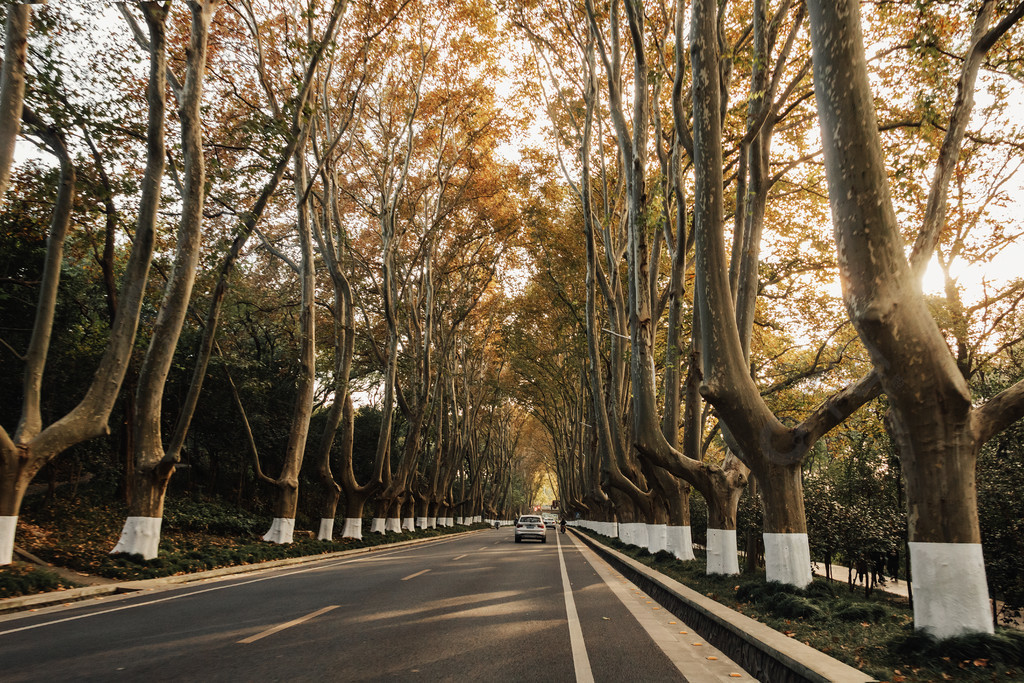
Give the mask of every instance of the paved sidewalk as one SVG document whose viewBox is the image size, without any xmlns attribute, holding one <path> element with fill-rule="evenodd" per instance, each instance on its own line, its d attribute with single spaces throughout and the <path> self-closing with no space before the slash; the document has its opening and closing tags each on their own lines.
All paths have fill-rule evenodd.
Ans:
<svg viewBox="0 0 1024 683">
<path fill-rule="evenodd" d="M 884 583 L 877 584 L 872 590 L 876 590 L 909 599 L 912 586 L 908 581 L 897 581 L 889 577 Z M 831 564 L 830 568 L 833 581 L 848 584 L 849 568 L 841 565 Z M 1003 617 L 1000 621 L 1001 626 L 1011 627 L 1020 630 L 1024 630 L 1024 617 L 1010 620 Z M 812 570 L 814 574 L 825 577 L 825 564 L 820 562 L 812 562 Z M 863 583 L 854 583 L 855 588 L 863 590 Z M 1000 607 L 1001 603 L 993 601 L 993 608 Z"/>
<path fill-rule="evenodd" d="M 884 580 L 884 582 L 876 584 L 872 589 L 881 591 L 906 598 L 909 598 L 910 585 L 905 581 L 897 581 L 891 577 Z M 841 565 L 831 564 L 829 566 L 832 580 L 841 583 L 848 584 L 850 568 Z M 812 570 L 814 574 L 821 576 L 826 576 L 825 563 L 819 562 L 812 562 Z M 863 582 L 857 583 L 855 581 L 854 586 L 863 589 Z"/>
</svg>

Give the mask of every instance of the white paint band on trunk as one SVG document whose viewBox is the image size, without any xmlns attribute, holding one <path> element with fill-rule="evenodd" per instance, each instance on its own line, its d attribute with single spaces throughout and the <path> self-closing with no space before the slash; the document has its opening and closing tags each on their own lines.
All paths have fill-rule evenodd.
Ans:
<svg viewBox="0 0 1024 683">
<path fill-rule="evenodd" d="M 384 534 L 386 529 L 386 523 L 384 518 L 379 518 L 375 517 L 372 521 L 371 526 L 371 533 L 375 533 Z"/>
<path fill-rule="evenodd" d="M 342 538 L 362 540 L 362 518 L 345 518 L 342 533 Z"/>
<path fill-rule="evenodd" d="M 413 532 L 416 528 L 415 523 L 415 519 L 411 517 L 402 519 L 402 531 Z"/>
<path fill-rule="evenodd" d="M 937 640 L 971 633 L 993 633 L 994 629 L 981 544 L 909 542 L 914 600 L 914 624 L 916 629 L 930 632 Z"/>
<path fill-rule="evenodd" d="M 618 537 L 625 543 L 637 546 L 642 548 L 647 546 L 647 525 L 644 523 L 631 522 L 629 523 L 618 523 Z"/>
<path fill-rule="evenodd" d="M 0 516 L 0 565 L 7 565 L 12 563 L 13 559 L 13 551 L 17 525 L 18 520 L 18 516 Z"/>
<path fill-rule="evenodd" d="M 389 533 L 401 533 L 402 529 L 401 524 L 401 520 L 398 518 L 387 518 L 385 524 L 385 531 Z"/>
<path fill-rule="evenodd" d="M 444 526 L 446 527 L 450 527 L 454 526 L 454 521 L 453 517 L 449 516 L 444 518 Z"/>
<path fill-rule="evenodd" d="M 650 553 L 654 554 L 667 549 L 667 525 L 663 524 L 646 524 L 647 542 L 647 548 Z"/>
<path fill-rule="evenodd" d="M 148 560 L 158 557 L 158 551 L 162 517 L 128 517 L 123 527 L 121 535 L 111 554 L 119 553 L 136 554 Z"/>
<path fill-rule="evenodd" d="M 691 526 L 681 526 L 671 525 L 666 527 L 667 546 L 666 550 L 672 553 L 678 559 L 682 561 L 687 561 L 694 560 L 695 556 L 693 550 Z"/>
<path fill-rule="evenodd" d="M 289 544 L 293 542 L 295 518 L 274 518 L 271 526 L 267 533 L 263 536 L 263 540 L 278 544 Z"/>
<path fill-rule="evenodd" d="M 427 524 L 429 528 L 433 529 L 437 527 L 437 517 L 428 517 Z"/>
<path fill-rule="evenodd" d="M 810 584 L 812 579 L 808 534 L 804 533 L 767 533 L 763 533 L 765 551 L 766 579 L 802 588 Z"/>
<path fill-rule="evenodd" d="M 321 518 L 317 539 L 321 541 L 329 541 L 333 540 L 333 531 L 335 523 L 335 518 Z"/>
<path fill-rule="evenodd" d="M 427 517 L 417 517 L 415 521 L 415 526 L 419 529 L 423 529 L 427 528 Z"/>
<path fill-rule="evenodd" d="M 707 574 L 718 574 L 731 575 L 739 573 L 737 548 L 737 533 L 735 529 L 729 530 L 707 528 Z"/>
<path fill-rule="evenodd" d="M 458 525 L 463 525 L 464 523 L 464 518 L 461 516 L 455 518 L 455 524 Z"/>
</svg>

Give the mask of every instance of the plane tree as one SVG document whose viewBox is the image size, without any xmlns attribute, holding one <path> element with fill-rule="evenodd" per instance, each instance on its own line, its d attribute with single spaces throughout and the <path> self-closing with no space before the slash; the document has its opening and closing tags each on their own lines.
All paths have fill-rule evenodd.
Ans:
<svg viewBox="0 0 1024 683">
<path fill-rule="evenodd" d="M 920 276 L 946 225 L 948 189 L 971 117 L 978 74 L 987 53 L 1024 17 L 1024 5 L 1016 4 L 1000 15 L 996 2 L 981 3 L 968 39 L 962 41 L 962 64 L 929 195 L 928 208 L 907 259 L 888 179 L 868 72 L 859 6 L 852 2 L 824 3 L 808 3 L 814 59 L 815 88 L 844 297 L 848 314 L 861 337 L 890 402 L 888 425 L 897 446 L 907 486 L 908 523 L 915 592 L 915 628 L 940 637 L 993 630 L 977 512 L 975 469 L 980 446 L 1024 416 L 1024 382 L 1017 381 L 982 404 L 974 405 L 970 388 L 921 294 Z"/>
<path fill-rule="evenodd" d="M 69 229 L 75 189 L 75 168 L 63 132 L 37 116 L 30 107 L 22 109 L 22 117 L 60 162 L 60 184 L 47 239 L 47 250 L 32 333 L 25 354 L 25 373 L 21 389 L 22 407 L 19 423 L 13 433 L 0 426 L 0 537 L 0 564 L 11 563 L 18 510 L 28 484 L 41 467 L 71 446 L 104 434 L 131 357 L 154 246 L 165 158 L 164 126 L 166 113 L 167 38 L 166 27 L 169 4 L 148 3 L 141 5 L 149 36 L 149 72 L 146 93 L 147 103 L 146 164 L 142 179 L 138 215 L 132 249 L 122 277 L 117 313 L 96 372 L 82 399 L 66 414 L 46 426 L 41 411 L 42 378 L 49 349 L 60 278 L 64 243 Z"/>
<path fill-rule="evenodd" d="M 182 170 L 180 219 L 175 241 L 175 254 L 149 340 L 149 345 L 138 374 L 135 400 L 131 403 L 133 435 L 131 440 L 134 462 L 129 514 L 120 539 L 112 552 L 137 553 L 150 560 L 157 555 L 166 486 L 174 468 L 175 459 L 166 459 L 161 434 L 161 421 L 164 388 L 188 309 L 202 245 L 203 212 L 206 189 L 206 173 L 200 112 L 206 68 L 211 23 L 220 1 L 189 2 L 190 24 L 184 77 L 181 87 L 175 90 L 181 129 Z"/>
</svg>

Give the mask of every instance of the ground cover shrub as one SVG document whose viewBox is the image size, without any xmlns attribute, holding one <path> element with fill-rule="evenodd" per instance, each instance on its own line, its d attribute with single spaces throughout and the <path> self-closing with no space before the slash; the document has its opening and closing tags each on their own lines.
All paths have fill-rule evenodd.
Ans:
<svg viewBox="0 0 1024 683">
<path fill-rule="evenodd" d="M 51 570 L 22 562 L 16 562 L 11 564 L 0 567 L 0 598 L 6 598 L 78 587 L 76 583 L 66 579 Z"/>
<path fill-rule="evenodd" d="M 846 621 L 857 622 L 861 622 L 868 621 L 873 623 L 877 623 L 887 616 L 889 616 L 889 612 L 887 608 L 880 604 L 848 604 L 841 607 L 835 611 L 835 616 Z"/>
<path fill-rule="evenodd" d="M 163 530 L 168 531 L 201 532 L 225 536 L 233 535 L 242 536 L 252 536 L 264 531 L 260 518 L 242 511 L 235 507 L 226 505 L 217 499 L 197 500 L 190 497 L 183 497 L 176 500 L 174 506 L 164 510 Z"/>
<path fill-rule="evenodd" d="M 705 555 L 696 549 L 697 560 L 681 562 L 669 553 L 651 554 L 645 550 L 586 530 L 576 529 L 674 579 L 705 596 L 715 600 L 865 672 L 878 680 L 894 682 L 1024 680 L 1024 632 L 999 628 L 994 636 L 973 636 L 937 642 L 914 631 L 912 610 L 906 599 L 879 591 L 866 598 L 861 590 L 852 591 L 843 583 L 831 582 L 819 576 L 804 589 L 765 580 L 764 572 L 734 576 L 707 576 Z"/>
</svg>

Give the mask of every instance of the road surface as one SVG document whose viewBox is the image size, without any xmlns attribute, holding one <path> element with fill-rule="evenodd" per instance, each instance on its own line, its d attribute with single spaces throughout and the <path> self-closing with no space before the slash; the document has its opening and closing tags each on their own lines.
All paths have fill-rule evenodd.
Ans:
<svg viewBox="0 0 1024 683">
<path fill-rule="evenodd" d="M 4 681 L 463 681 L 750 681 L 751 677 L 633 586 L 569 534 L 547 533 L 547 543 L 514 543 L 511 527 L 457 535 L 427 544 L 397 548 L 97 600 L 0 617 L 0 678 Z"/>
</svg>

